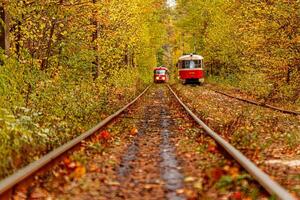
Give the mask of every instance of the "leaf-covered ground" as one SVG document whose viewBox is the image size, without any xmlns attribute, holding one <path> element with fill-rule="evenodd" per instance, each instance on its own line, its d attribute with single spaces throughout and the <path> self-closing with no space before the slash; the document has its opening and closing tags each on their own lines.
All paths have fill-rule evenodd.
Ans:
<svg viewBox="0 0 300 200">
<path fill-rule="evenodd" d="M 154 85 L 147 94 L 112 124 L 102 130 L 89 141 L 82 143 L 80 150 L 72 153 L 65 158 L 48 173 L 38 178 L 28 189 L 24 188 L 17 191 L 15 196 L 23 198 L 60 199 L 267 199 L 266 193 L 236 162 L 225 154 L 222 149 L 217 146 L 213 140 L 209 138 L 199 126 L 194 123 L 182 109 L 164 85 Z"/>
<path fill-rule="evenodd" d="M 179 85 L 172 85 L 180 94 L 180 95 L 198 115 L 202 119 L 218 133 L 240 150 L 253 161 L 293 193 L 300 196 L 300 167 L 299 163 L 300 157 L 300 117 L 281 113 L 273 110 L 245 103 L 211 91 L 208 87 L 204 86 Z"/>
</svg>

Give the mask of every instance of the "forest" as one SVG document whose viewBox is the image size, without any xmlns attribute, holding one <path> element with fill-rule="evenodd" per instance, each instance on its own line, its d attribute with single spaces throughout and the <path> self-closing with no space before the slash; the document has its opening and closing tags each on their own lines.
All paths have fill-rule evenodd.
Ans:
<svg viewBox="0 0 300 200">
<path fill-rule="evenodd" d="M 271 101 L 295 104 L 299 104 L 300 92 L 300 5 L 298 0 L 284 1 L 266 0 L 260 1 L 218 0 L 214 1 L 198 0 L 178 0 L 175 12 L 175 28 L 174 55 L 178 56 L 183 52 L 196 52 L 201 54 L 205 57 L 207 73 L 214 82 L 230 85 L 253 94 L 263 101 Z"/>
<path fill-rule="evenodd" d="M 137 94 L 147 84 L 152 80 L 152 69 L 156 64 L 156 54 L 161 48 L 166 40 L 165 17 L 165 2 L 161 0 L 114 0 L 110 1 L 86 0 L 9 0 L 1 2 L 2 29 L 1 36 L 2 47 L 0 58 L 1 62 L 0 71 L 0 155 L 0 178 L 15 169 L 35 159 L 79 134 L 115 110 Z M 30 155 L 24 159 L 20 157 L 25 154 Z"/>
<path fill-rule="evenodd" d="M 163 0 L 1 0 L 0 9 L 1 14 L 0 61 L 0 161 L 0 177 L 4 177 L 85 131 L 96 123 L 112 113 L 138 94 L 148 85 L 152 83 L 154 67 L 164 65 L 171 69 L 171 83 L 178 82 L 175 65 L 179 56 L 185 53 L 196 53 L 204 56 L 207 83 L 238 89 L 256 97 L 259 101 L 291 105 L 299 111 L 300 107 L 300 4 L 298 0 L 253 0 L 249 1 L 235 0 L 177 0 L 175 6 L 170 6 Z"/>
</svg>

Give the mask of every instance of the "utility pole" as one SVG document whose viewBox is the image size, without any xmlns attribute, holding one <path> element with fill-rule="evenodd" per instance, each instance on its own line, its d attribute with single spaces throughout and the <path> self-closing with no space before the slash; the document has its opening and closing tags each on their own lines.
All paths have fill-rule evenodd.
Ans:
<svg viewBox="0 0 300 200">
<path fill-rule="evenodd" d="M 181 38 L 182 42 L 182 55 L 185 54 L 185 50 L 184 47 L 185 49 L 184 44 L 184 33 L 182 33 L 182 40 Z"/>
<path fill-rule="evenodd" d="M 194 32 L 193 35 L 193 53 L 197 54 L 196 53 L 196 38 L 194 37 L 196 37 Z"/>
</svg>

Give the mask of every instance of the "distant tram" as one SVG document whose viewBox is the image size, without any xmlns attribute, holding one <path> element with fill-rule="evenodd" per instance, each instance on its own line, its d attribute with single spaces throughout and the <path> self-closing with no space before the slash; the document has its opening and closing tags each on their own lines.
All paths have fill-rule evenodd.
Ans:
<svg viewBox="0 0 300 200">
<path fill-rule="evenodd" d="M 163 83 L 168 81 L 169 79 L 169 73 L 167 68 L 165 67 L 159 67 L 155 68 L 153 72 L 154 72 L 154 82 L 157 83 Z"/>
<path fill-rule="evenodd" d="M 188 54 L 190 55 L 184 55 L 179 58 L 177 65 L 179 69 L 179 78 L 182 80 L 183 84 L 190 83 L 203 83 L 204 81 L 203 58 L 202 56 L 193 54 Z"/>
</svg>

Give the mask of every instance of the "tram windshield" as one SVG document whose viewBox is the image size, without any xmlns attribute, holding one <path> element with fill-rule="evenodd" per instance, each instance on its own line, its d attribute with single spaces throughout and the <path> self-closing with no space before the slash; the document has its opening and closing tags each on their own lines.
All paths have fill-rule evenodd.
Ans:
<svg viewBox="0 0 300 200">
<path fill-rule="evenodd" d="M 190 69 L 197 68 L 201 68 L 201 60 L 183 60 L 182 63 L 182 68 Z"/>
<path fill-rule="evenodd" d="M 155 74 L 160 75 L 165 75 L 166 74 L 166 70 L 155 70 Z"/>
</svg>

